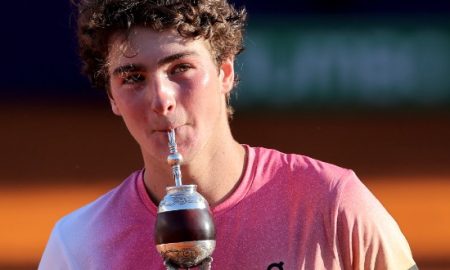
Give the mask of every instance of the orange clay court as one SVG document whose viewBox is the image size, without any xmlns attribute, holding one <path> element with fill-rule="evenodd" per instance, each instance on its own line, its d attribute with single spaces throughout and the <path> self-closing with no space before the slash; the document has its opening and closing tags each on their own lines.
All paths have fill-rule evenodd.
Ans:
<svg viewBox="0 0 450 270">
<path fill-rule="evenodd" d="M 395 114 L 329 114 L 267 115 L 244 113 L 232 121 L 232 126 L 238 140 L 253 145 L 262 145 L 292 152 L 299 152 L 355 170 L 360 177 L 396 219 L 408 239 L 420 269 L 450 269 L 450 118 L 448 114 L 436 113 L 410 113 L 402 112 Z M 35 269 L 54 223 L 62 216 L 94 199 L 116 185 L 133 170 L 141 167 L 137 146 L 129 137 L 120 120 L 109 114 L 107 107 L 103 104 L 97 106 L 33 106 L 21 107 L 17 106 L 1 107 L 0 121 L 3 125 L 2 132 L 0 166 L 2 174 L 0 181 L 0 269 Z"/>
</svg>

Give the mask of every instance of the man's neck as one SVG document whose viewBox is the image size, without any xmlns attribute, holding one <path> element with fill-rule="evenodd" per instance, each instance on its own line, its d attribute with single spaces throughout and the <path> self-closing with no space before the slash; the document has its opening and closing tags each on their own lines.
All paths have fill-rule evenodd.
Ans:
<svg viewBox="0 0 450 270">
<path fill-rule="evenodd" d="M 196 184 L 198 190 L 207 200 L 211 205 L 216 205 L 231 195 L 238 184 L 244 171 L 245 157 L 245 151 L 244 147 L 235 141 L 230 134 L 219 146 L 198 156 L 187 164 L 181 166 L 182 174 L 183 184 Z M 169 165 L 161 166 L 153 166 L 146 161 L 146 170 L 144 175 L 144 179 L 147 190 L 152 200 L 157 204 L 166 194 L 165 187 L 175 185 Z"/>
</svg>

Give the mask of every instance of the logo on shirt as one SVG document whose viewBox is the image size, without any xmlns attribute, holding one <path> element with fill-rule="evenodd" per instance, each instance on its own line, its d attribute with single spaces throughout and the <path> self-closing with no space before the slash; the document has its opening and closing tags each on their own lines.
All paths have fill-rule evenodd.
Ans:
<svg viewBox="0 0 450 270">
<path fill-rule="evenodd" d="M 278 263 L 273 263 L 268 266 L 267 270 L 284 270 L 283 265 L 285 264 L 282 262 Z"/>
</svg>

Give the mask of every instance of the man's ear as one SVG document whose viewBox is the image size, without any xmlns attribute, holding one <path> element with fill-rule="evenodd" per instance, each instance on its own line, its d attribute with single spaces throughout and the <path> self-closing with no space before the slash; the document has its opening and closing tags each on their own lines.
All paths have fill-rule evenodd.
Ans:
<svg viewBox="0 0 450 270">
<path fill-rule="evenodd" d="M 120 116 L 121 116 L 120 110 L 119 109 L 114 99 L 109 91 L 108 92 L 108 97 L 111 107 L 112 110 L 115 115 Z"/>
<path fill-rule="evenodd" d="M 235 77 L 234 70 L 234 59 L 235 58 L 231 57 L 226 59 L 221 63 L 219 74 L 222 84 L 222 93 L 226 94 L 230 92 L 233 88 L 234 84 L 234 75 Z"/>
</svg>

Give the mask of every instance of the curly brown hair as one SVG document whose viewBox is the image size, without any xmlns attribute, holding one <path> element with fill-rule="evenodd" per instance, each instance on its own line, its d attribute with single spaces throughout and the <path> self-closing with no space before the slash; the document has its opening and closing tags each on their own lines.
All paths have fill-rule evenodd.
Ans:
<svg viewBox="0 0 450 270">
<path fill-rule="evenodd" d="M 175 28 L 182 37 L 195 39 L 203 38 L 209 42 L 213 58 L 218 66 L 227 58 L 237 56 L 243 49 L 243 34 L 246 21 L 246 12 L 244 8 L 239 10 L 225 0 L 71 0 L 78 10 L 77 22 L 78 28 L 78 37 L 80 54 L 83 64 L 83 71 L 89 78 L 91 82 L 96 88 L 109 90 L 109 76 L 107 72 L 108 42 L 113 34 L 122 33 L 128 33 L 133 26 L 144 26 L 156 31 L 163 31 Z"/>
</svg>

